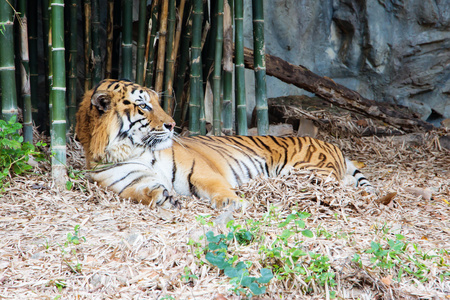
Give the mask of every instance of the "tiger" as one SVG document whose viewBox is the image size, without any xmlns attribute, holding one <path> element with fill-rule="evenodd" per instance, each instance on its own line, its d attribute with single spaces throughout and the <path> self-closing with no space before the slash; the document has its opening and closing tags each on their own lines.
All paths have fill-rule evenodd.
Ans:
<svg viewBox="0 0 450 300">
<path fill-rule="evenodd" d="M 214 209 L 229 207 L 242 207 L 246 201 L 235 193 L 235 189 L 257 177 L 274 177 L 287 174 L 294 169 L 310 169 L 320 175 L 333 177 L 359 187 L 372 188 L 371 184 L 352 162 L 344 157 L 341 150 L 333 144 L 309 137 L 239 136 L 192 136 L 182 137 L 174 134 L 175 122 L 160 106 L 158 94 L 151 89 L 126 80 L 105 79 L 84 95 L 77 112 L 76 134 L 84 149 L 87 169 L 92 180 L 102 186 L 115 192 L 122 198 L 130 198 L 151 207 L 166 205 L 173 206 L 179 205 L 172 197 L 176 194 L 208 199 Z"/>
</svg>

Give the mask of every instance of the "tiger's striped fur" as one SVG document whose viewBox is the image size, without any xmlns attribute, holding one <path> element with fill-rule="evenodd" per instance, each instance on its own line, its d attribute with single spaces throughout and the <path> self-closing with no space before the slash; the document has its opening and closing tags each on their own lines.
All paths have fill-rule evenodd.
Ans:
<svg viewBox="0 0 450 300">
<path fill-rule="evenodd" d="M 92 178 L 101 185 L 113 190 L 123 197 L 130 198 L 151 206 L 164 203 L 170 196 L 173 191 L 183 195 L 192 195 L 210 199 L 213 207 L 221 208 L 231 203 L 238 205 L 242 201 L 232 189 L 258 176 L 273 177 L 286 174 L 293 168 L 311 169 L 322 175 L 330 175 L 339 180 L 347 180 L 349 176 L 358 186 L 370 187 L 370 183 L 343 155 L 339 148 L 329 143 L 308 137 L 236 136 L 217 137 L 211 136 L 173 137 L 173 120 L 160 107 L 157 94 L 146 88 L 127 81 L 105 80 L 85 95 L 77 115 L 77 134 L 85 150 L 88 168 L 93 167 L 90 173 Z"/>
</svg>

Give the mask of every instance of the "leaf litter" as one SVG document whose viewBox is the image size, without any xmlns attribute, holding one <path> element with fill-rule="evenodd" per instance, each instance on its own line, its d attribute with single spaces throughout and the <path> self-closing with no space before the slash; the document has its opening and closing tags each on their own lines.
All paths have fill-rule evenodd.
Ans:
<svg viewBox="0 0 450 300">
<path fill-rule="evenodd" d="M 230 291 L 229 279 L 219 270 L 202 259 L 203 263 L 192 253 L 193 247 L 188 245 L 190 239 L 204 243 L 200 237 L 210 230 L 220 234 L 229 230 L 222 226 L 208 227 L 197 220 L 199 215 L 212 220 L 223 215 L 224 211 L 213 210 L 207 201 L 186 197 L 179 197 L 182 208 L 177 210 L 159 208 L 152 210 L 143 205 L 124 199 L 80 177 L 74 177 L 72 190 L 58 190 L 53 185 L 48 165 L 41 164 L 34 171 L 38 174 L 14 177 L 0 198 L 0 297 L 7 299 L 158 299 L 241 299 Z M 362 191 L 327 178 L 317 181 L 313 180 L 313 174 L 303 171 L 297 171 L 284 177 L 254 180 L 236 190 L 252 204 L 244 211 L 238 211 L 225 218 L 244 225 L 247 220 L 262 220 L 271 208 L 276 210 L 282 219 L 293 211 L 306 211 L 312 215 L 305 220 L 306 228 L 314 232 L 314 237 L 303 239 L 302 248 L 328 256 L 337 284 L 333 289 L 341 299 L 385 299 L 448 298 L 450 294 L 450 279 L 439 275 L 449 271 L 450 257 L 450 209 L 450 152 L 438 146 L 436 134 L 431 133 L 424 136 L 422 145 L 411 145 L 396 137 L 348 137 L 338 138 L 328 135 L 321 138 L 338 145 L 351 160 L 364 161 L 365 167 L 361 170 L 379 191 L 376 197 L 368 196 Z M 424 261 L 427 280 L 422 281 L 404 272 L 400 281 L 396 280 L 398 269 L 374 268 L 366 253 L 374 240 L 384 244 L 388 239 L 395 239 L 395 234 L 402 235 L 409 244 L 406 252 L 414 253 L 413 244 L 420 248 L 422 252 L 440 257 L 440 263 L 430 259 Z M 271 281 L 267 286 L 267 293 L 256 299 L 320 299 L 329 297 L 329 288 L 306 282 L 300 275 L 289 279 Z M 264 238 L 261 243 L 234 248 L 241 261 L 251 261 L 256 271 L 269 264 L 259 251 L 261 246 L 270 245 L 283 229 L 274 224 L 263 230 Z M 84 160 L 80 144 L 73 140 L 68 147 L 68 165 L 77 171 L 83 168 Z M 68 242 L 68 233 L 74 234 L 75 225 L 80 225 L 77 234 L 85 239 L 76 245 Z M 197 278 L 187 282 L 181 279 L 187 267 Z M 395 195 L 383 204 L 378 200 L 389 194 Z M 361 255 L 361 264 L 354 261 L 355 253 Z"/>
</svg>

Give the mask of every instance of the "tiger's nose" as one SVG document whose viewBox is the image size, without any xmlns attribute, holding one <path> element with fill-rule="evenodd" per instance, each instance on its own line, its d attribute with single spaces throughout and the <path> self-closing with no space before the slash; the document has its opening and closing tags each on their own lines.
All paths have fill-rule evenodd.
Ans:
<svg viewBox="0 0 450 300">
<path fill-rule="evenodd" d="M 176 124 L 175 122 L 170 122 L 172 123 L 164 123 L 164 127 L 168 129 L 170 130 L 168 131 L 173 131 L 174 128 Z"/>
</svg>

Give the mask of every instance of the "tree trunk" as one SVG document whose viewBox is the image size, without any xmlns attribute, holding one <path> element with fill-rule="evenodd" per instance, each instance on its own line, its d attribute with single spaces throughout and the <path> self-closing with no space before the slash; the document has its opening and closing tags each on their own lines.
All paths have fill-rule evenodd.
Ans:
<svg viewBox="0 0 450 300">
<path fill-rule="evenodd" d="M 317 75 L 306 68 L 302 66 L 297 66 L 285 61 L 278 57 L 266 54 L 266 71 L 267 75 L 274 76 L 282 81 L 296 86 L 315 94 L 319 97 L 339 107 L 381 120 L 388 124 L 407 132 L 417 131 L 417 129 L 426 130 L 431 130 L 435 127 L 429 123 L 425 122 L 414 116 L 400 111 L 399 107 L 383 103 L 379 103 L 373 100 L 366 99 L 356 92 L 336 83 L 331 79 Z M 253 49 L 244 48 L 244 56 L 245 66 L 250 69 L 254 69 L 253 56 Z"/>
</svg>

